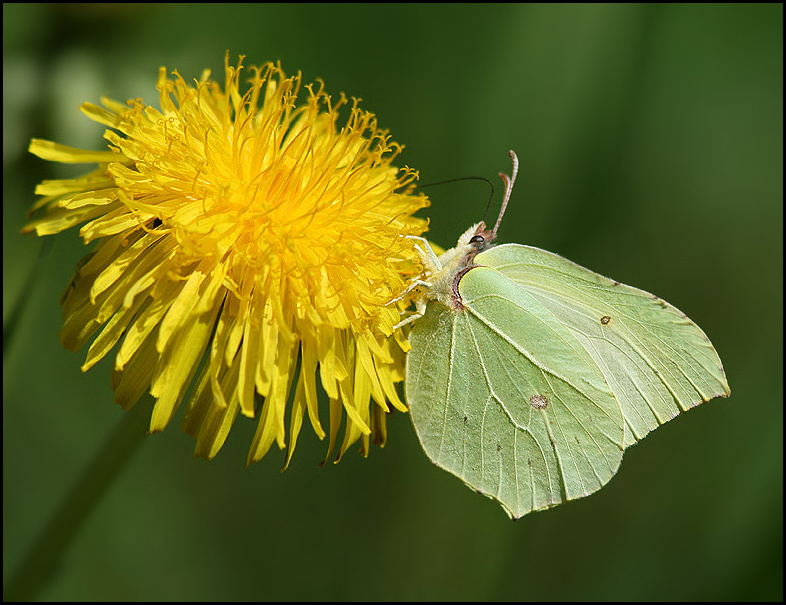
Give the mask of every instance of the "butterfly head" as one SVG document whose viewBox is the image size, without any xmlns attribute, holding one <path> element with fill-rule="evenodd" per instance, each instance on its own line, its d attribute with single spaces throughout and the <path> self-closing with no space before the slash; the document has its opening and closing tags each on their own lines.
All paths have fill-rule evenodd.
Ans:
<svg viewBox="0 0 786 605">
<path fill-rule="evenodd" d="M 456 275 L 473 266 L 475 257 L 492 246 L 497 235 L 497 231 L 509 200 L 518 170 L 518 160 L 514 152 L 510 150 L 509 154 L 513 163 L 513 169 L 510 176 L 500 173 L 505 185 L 505 191 L 502 206 L 497 220 L 493 229 L 488 229 L 484 221 L 474 224 L 459 237 L 456 247 L 445 252 L 439 257 L 440 263 L 446 275 Z"/>
<path fill-rule="evenodd" d="M 511 175 L 500 173 L 500 176 L 505 184 L 505 188 L 503 200 L 499 215 L 493 229 L 488 229 L 484 221 L 472 226 L 460 237 L 457 245 L 457 249 L 463 250 L 466 265 L 470 264 L 476 255 L 491 247 L 497 236 L 497 232 L 506 209 L 518 171 L 518 160 L 516 154 L 511 150 L 509 154 L 513 163 L 513 167 Z"/>
<path fill-rule="evenodd" d="M 493 243 L 496 238 L 496 232 L 487 228 L 484 222 L 480 222 L 475 228 L 473 235 L 469 238 L 468 243 L 470 246 L 474 247 L 477 254 L 489 248 Z"/>
<path fill-rule="evenodd" d="M 459 237 L 455 250 L 458 251 L 464 262 L 462 264 L 466 266 L 471 263 L 471 260 L 478 254 L 489 248 L 495 238 L 495 234 L 487 228 L 483 221 L 472 226 L 468 229 Z"/>
</svg>

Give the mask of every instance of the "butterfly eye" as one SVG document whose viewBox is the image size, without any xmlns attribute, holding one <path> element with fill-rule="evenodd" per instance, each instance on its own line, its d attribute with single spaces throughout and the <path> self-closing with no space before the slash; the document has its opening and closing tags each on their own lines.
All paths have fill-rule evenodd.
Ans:
<svg viewBox="0 0 786 605">
<path fill-rule="evenodd" d="M 485 243 L 485 238 L 481 235 L 475 235 L 470 238 L 469 243 L 475 245 L 478 249 L 482 249 L 484 247 Z"/>
</svg>

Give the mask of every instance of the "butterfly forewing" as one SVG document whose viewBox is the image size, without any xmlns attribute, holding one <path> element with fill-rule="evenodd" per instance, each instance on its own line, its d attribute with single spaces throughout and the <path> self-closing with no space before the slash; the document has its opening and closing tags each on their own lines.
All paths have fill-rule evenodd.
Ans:
<svg viewBox="0 0 786 605">
<path fill-rule="evenodd" d="M 625 446 L 634 443 L 656 427 L 683 411 L 715 397 L 728 395 L 729 389 L 719 357 L 703 331 L 680 311 L 656 296 L 601 276 L 555 254 L 524 245 L 506 244 L 488 250 L 476 258 L 476 264 L 493 267 L 541 303 L 565 326 L 591 357 L 604 376 L 621 406 L 627 425 Z"/>
</svg>

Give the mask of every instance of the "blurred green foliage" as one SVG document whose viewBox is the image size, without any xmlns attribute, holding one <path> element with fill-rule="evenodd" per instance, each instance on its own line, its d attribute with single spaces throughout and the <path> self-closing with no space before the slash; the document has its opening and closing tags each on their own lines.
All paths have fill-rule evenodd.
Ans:
<svg viewBox="0 0 786 605">
<path fill-rule="evenodd" d="M 703 405 L 661 428 L 627 453 L 619 475 L 597 495 L 510 523 L 499 507 L 428 464 L 405 414 L 389 419 L 389 445 L 364 459 L 351 451 L 339 465 L 317 468 L 326 447 L 305 428 L 290 470 L 280 475 L 283 453 L 275 452 L 250 469 L 243 466 L 254 423 L 238 421 L 224 450 L 211 463 L 191 459 L 193 443 L 176 424 L 147 440 L 69 550 L 56 577 L 39 595 L 44 600 L 657 600 L 783 600 L 783 5 L 463 5 L 3 4 L 3 303 L 4 325 L 3 440 L 3 567 L 6 580 L 56 505 L 123 414 L 111 402 L 108 359 L 85 375 L 78 370 L 86 352 L 71 354 L 58 345 L 59 297 L 85 250 L 74 232 L 55 237 L 41 254 L 42 240 L 18 234 L 38 181 L 80 172 L 40 161 L 25 152 L 31 137 L 51 138 L 68 145 L 100 148 L 102 129 L 80 114 L 78 104 L 105 96 L 156 101 L 155 78 L 160 64 L 195 79 L 206 66 L 220 76 L 225 52 L 247 55 L 247 65 L 280 59 L 286 71 L 324 79 L 330 92 L 358 96 L 406 148 L 399 161 L 420 169 L 422 182 L 509 170 L 508 149 L 516 149 L 523 167 L 500 239 L 537 245 L 626 283 L 654 292 L 684 311 L 708 333 L 724 362 L 733 396 Z M 459 183 L 430 189 L 431 238 L 445 247 L 483 213 L 488 193 L 481 184 Z M 23 310 L 7 332 L 15 306 Z"/>
</svg>

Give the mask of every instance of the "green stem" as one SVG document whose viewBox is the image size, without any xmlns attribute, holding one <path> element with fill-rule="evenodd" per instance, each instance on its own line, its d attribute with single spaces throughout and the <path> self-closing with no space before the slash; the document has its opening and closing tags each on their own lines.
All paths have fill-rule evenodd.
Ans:
<svg viewBox="0 0 786 605">
<path fill-rule="evenodd" d="M 3 602 L 33 600 L 57 570 L 64 554 L 94 509 L 110 487 L 145 436 L 150 416 L 150 399 L 142 399 L 129 411 L 124 414 L 119 424 L 69 490 L 60 506 L 56 509 L 14 574 L 10 578 L 3 592 Z"/>
</svg>

